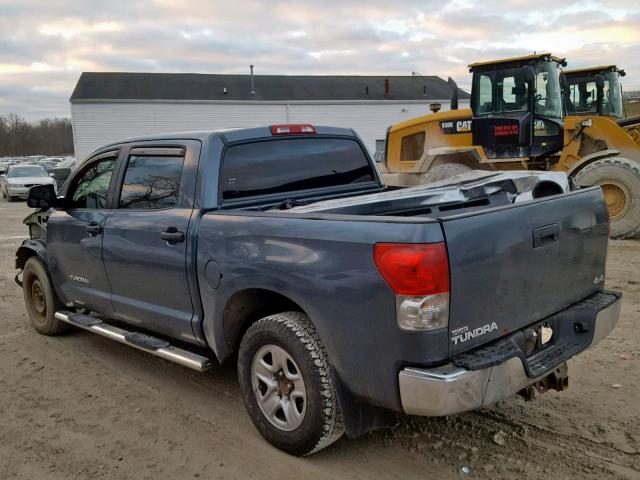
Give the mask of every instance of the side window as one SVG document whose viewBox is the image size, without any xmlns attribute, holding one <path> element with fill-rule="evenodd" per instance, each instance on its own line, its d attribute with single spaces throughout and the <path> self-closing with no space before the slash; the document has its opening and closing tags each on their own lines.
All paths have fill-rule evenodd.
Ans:
<svg viewBox="0 0 640 480">
<path fill-rule="evenodd" d="M 414 161 L 420 159 L 424 151 L 425 136 L 425 132 L 419 132 L 414 134 L 403 137 L 401 144 L 401 161 Z"/>
<path fill-rule="evenodd" d="M 511 77 L 504 77 L 502 82 L 503 98 L 503 102 L 505 105 L 505 110 L 507 110 L 510 105 L 515 105 L 516 101 L 515 89 L 516 87 L 515 81 L 515 77 L 509 76 Z"/>
<path fill-rule="evenodd" d="M 491 77 L 487 75 L 480 75 L 479 82 L 479 103 L 478 107 L 479 113 L 490 113 L 493 109 L 493 85 Z"/>
<path fill-rule="evenodd" d="M 68 196 L 70 205 L 69 208 L 81 208 L 100 209 L 106 207 L 106 201 L 109 185 L 116 161 L 116 157 L 111 157 L 99 161 L 86 168 L 79 176 L 75 178 Z"/>
<path fill-rule="evenodd" d="M 145 209 L 163 209 L 175 207 L 177 202 L 180 182 L 184 160 L 184 156 L 157 156 L 133 155 L 129 157 L 122 187 L 119 203 L 119 208 Z"/>
</svg>

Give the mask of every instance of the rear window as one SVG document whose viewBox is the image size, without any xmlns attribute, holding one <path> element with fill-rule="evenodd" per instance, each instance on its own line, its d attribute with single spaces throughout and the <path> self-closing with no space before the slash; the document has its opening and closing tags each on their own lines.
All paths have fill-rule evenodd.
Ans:
<svg viewBox="0 0 640 480">
<path fill-rule="evenodd" d="M 334 138 L 304 138 L 296 139 L 288 138 L 235 145 L 229 147 L 224 156 L 221 177 L 221 188 L 223 199 L 234 199 L 259 195 L 272 194 L 317 188 L 354 184 L 374 181 L 375 177 L 370 163 L 360 144 L 353 140 Z"/>
</svg>

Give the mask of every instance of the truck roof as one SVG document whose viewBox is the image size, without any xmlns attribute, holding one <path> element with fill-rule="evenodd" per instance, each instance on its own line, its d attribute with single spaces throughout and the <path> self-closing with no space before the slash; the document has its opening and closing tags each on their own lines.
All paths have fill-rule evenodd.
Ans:
<svg viewBox="0 0 640 480">
<path fill-rule="evenodd" d="M 255 126 L 257 127 L 239 128 L 234 128 L 215 130 L 192 131 L 172 132 L 140 136 L 131 137 L 112 142 L 101 147 L 97 151 L 113 146 L 125 143 L 146 141 L 167 140 L 183 140 L 188 139 L 206 141 L 213 137 L 223 137 L 225 141 L 231 142 L 276 136 L 271 131 L 271 126 Z M 352 129 L 326 126 L 313 126 L 317 135 L 333 135 L 356 136 L 356 133 Z"/>
</svg>

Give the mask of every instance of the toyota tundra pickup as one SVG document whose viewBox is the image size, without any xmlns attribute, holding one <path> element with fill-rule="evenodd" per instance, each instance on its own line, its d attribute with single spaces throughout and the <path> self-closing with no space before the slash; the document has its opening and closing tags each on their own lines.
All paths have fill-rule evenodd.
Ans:
<svg viewBox="0 0 640 480">
<path fill-rule="evenodd" d="M 269 127 L 150 136 L 110 144 L 96 151 L 71 175 L 56 198 L 53 186 L 32 187 L 27 203 L 37 210 L 28 222 L 31 234 L 17 251 L 16 266 L 30 322 L 40 334 L 59 335 L 73 325 L 202 372 L 217 362 L 237 360 L 239 382 L 248 413 L 260 433 L 276 447 L 295 455 L 312 454 L 346 433 L 352 437 L 393 421 L 399 413 L 436 417 L 488 406 L 513 394 L 567 388 L 567 360 L 602 340 L 614 328 L 619 316 L 620 294 L 603 289 L 609 222 L 602 190 L 595 187 L 571 191 L 563 174 L 484 172 L 425 186 L 402 189 L 386 188 L 360 139 L 352 130 L 308 125 L 276 125 Z"/>
</svg>

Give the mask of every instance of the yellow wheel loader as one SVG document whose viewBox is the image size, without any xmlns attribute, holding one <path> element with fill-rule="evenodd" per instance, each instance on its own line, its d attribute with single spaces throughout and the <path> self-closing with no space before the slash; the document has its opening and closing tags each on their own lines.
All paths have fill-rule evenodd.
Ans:
<svg viewBox="0 0 640 480">
<path fill-rule="evenodd" d="M 595 111 L 571 111 L 565 116 L 570 98 L 570 87 L 560 68 L 567 65 L 564 59 L 545 53 L 488 62 L 475 63 L 469 66 L 472 76 L 471 110 L 456 110 L 456 97 L 452 97 L 452 110 L 426 115 L 391 126 L 388 130 L 384 162 L 381 168 L 387 185 L 412 186 L 439 180 L 473 169 L 494 170 L 514 170 L 519 169 L 563 171 L 579 186 L 602 185 L 610 212 L 612 237 L 622 238 L 640 234 L 640 146 L 634 133 L 639 122 L 623 120 L 605 113 L 622 112 L 622 98 L 618 70 L 617 77 L 606 90 L 603 76 L 597 77 L 595 93 L 589 96 L 595 103 Z"/>
</svg>

